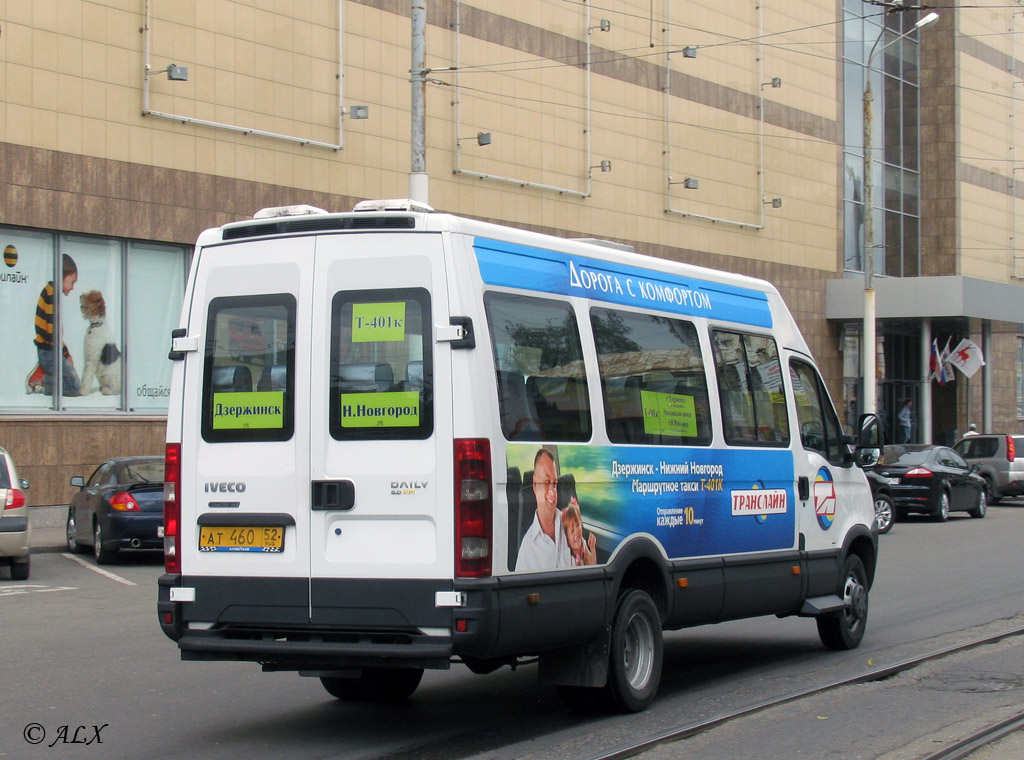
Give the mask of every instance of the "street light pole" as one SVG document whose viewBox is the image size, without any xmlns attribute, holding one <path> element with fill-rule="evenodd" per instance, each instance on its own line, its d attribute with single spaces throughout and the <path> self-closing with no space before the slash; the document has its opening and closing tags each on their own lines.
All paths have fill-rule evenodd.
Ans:
<svg viewBox="0 0 1024 760">
<path fill-rule="evenodd" d="M 912 30 L 901 34 L 880 47 L 878 45 L 885 33 L 884 18 L 881 30 L 872 47 L 867 60 L 863 97 L 864 157 L 864 253 L 863 257 L 864 275 L 864 311 L 861 349 L 864 385 L 863 401 L 864 405 L 863 412 L 873 414 L 877 411 L 876 384 L 876 307 L 874 284 L 874 226 L 872 157 L 873 95 L 871 87 L 872 62 L 875 55 L 919 29 L 937 20 L 940 16 L 932 11 L 919 19 Z M 893 10 L 909 10 L 909 7 L 893 6 Z"/>
<path fill-rule="evenodd" d="M 427 70 L 425 66 L 425 44 L 426 10 L 425 0 L 412 0 L 411 7 L 412 34 L 411 43 L 411 169 L 409 177 L 409 198 L 427 204 L 429 200 L 429 176 L 426 170 L 425 105 L 425 91 Z"/>
</svg>

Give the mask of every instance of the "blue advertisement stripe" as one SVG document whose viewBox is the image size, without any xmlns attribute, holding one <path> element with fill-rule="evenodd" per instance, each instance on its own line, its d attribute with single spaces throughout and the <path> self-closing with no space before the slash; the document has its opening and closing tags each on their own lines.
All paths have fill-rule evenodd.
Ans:
<svg viewBox="0 0 1024 760">
<path fill-rule="evenodd" d="M 476 237 L 474 246 L 482 279 L 488 285 L 511 287 L 560 295 L 567 295 L 691 316 L 698 316 L 768 328 L 773 324 L 766 294 L 759 291 L 673 275 L 639 267 L 619 264 L 481 237 Z"/>
</svg>

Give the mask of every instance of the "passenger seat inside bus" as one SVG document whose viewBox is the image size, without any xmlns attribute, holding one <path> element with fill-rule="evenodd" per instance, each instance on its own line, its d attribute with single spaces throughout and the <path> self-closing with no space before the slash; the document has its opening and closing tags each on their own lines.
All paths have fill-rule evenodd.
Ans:
<svg viewBox="0 0 1024 760">
<path fill-rule="evenodd" d="M 532 441 L 541 440 L 541 431 L 536 408 L 528 395 L 524 375 L 518 372 L 506 371 L 497 371 L 499 405 L 502 429 L 509 440 L 523 440 Z"/>
<path fill-rule="evenodd" d="M 339 369 L 339 391 L 344 392 L 371 391 L 381 392 L 389 390 L 395 381 L 391 364 L 381 363 L 354 363 L 341 365 Z"/>
<path fill-rule="evenodd" d="M 257 385 L 257 391 L 281 391 L 286 390 L 287 384 L 287 367 L 284 365 L 273 365 L 264 368 Z"/>
<path fill-rule="evenodd" d="M 234 365 L 228 366 L 214 367 L 212 373 L 213 393 L 234 392 L 249 392 L 253 391 L 252 374 L 249 368 L 244 365 Z"/>
</svg>

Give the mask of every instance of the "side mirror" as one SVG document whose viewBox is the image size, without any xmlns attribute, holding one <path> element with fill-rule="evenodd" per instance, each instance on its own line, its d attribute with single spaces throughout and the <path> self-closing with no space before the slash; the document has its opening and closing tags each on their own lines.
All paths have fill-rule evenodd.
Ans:
<svg viewBox="0 0 1024 760">
<path fill-rule="evenodd" d="M 872 414 L 863 414 L 858 421 L 858 432 L 856 436 L 856 461 L 859 467 L 869 467 L 875 465 L 881 457 L 884 450 L 881 437 L 881 429 L 877 415 Z"/>
<path fill-rule="evenodd" d="M 79 488 L 83 488 L 85 484 L 84 479 L 80 476 L 75 476 L 70 479 L 70 485 Z"/>
<path fill-rule="evenodd" d="M 20 488 L 23 490 L 29 490 L 29 482 L 25 479 L 20 479 Z"/>
<path fill-rule="evenodd" d="M 969 465 L 971 474 L 972 473 L 976 473 L 980 472 L 981 468 L 979 464 L 972 464 L 974 465 Z"/>
</svg>

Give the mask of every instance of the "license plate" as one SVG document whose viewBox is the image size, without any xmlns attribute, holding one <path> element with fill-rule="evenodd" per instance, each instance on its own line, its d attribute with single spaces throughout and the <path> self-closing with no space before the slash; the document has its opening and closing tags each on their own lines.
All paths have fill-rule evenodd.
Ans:
<svg viewBox="0 0 1024 760">
<path fill-rule="evenodd" d="M 284 527 L 280 526 L 271 527 L 249 526 L 201 526 L 198 549 L 202 552 L 244 552 L 281 553 L 283 549 Z"/>
<path fill-rule="evenodd" d="M 887 479 L 889 484 L 892 485 L 899 485 L 901 481 L 901 479 L 897 477 L 893 478 L 894 477 L 891 477 Z"/>
</svg>

